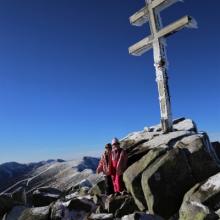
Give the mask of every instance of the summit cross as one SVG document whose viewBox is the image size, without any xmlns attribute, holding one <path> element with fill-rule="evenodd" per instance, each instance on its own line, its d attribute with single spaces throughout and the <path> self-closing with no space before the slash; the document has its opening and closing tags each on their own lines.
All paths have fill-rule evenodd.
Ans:
<svg viewBox="0 0 220 220">
<path fill-rule="evenodd" d="M 191 16 L 186 16 L 167 26 L 163 28 L 162 21 L 160 16 L 160 12 L 175 3 L 182 0 L 146 0 L 146 6 L 141 9 L 136 13 L 129 18 L 131 25 L 137 26 L 141 26 L 147 22 L 149 22 L 151 33 L 151 35 L 147 37 L 130 47 L 129 48 L 129 53 L 135 56 L 139 56 L 153 48 L 154 60 L 154 64 L 156 71 L 156 80 L 158 87 L 160 108 L 161 120 L 161 124 L 162 130 L 166 133 L 172 131 L 173 126 L 170 99 L 168 82 L 167 69 L 168 64 L 166 53 L 166 40 L 165 38 L 185 27 L 192 28 L 196 28 L 196 22 Z"/>
</svg>

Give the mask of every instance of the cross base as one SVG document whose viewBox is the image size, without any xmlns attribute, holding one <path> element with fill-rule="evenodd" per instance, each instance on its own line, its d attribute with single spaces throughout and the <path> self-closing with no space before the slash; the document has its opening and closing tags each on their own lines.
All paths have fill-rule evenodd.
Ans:
<svg viewBox="0 0 220 220">
<path fill-rule="evenodd" d="M 161 126 L 164 133 L 168 133 L 173 131 L 172 126 L 173 125 L 169 123 L 171 122 L 167 119 L 161 118 Z"/>
</svg>

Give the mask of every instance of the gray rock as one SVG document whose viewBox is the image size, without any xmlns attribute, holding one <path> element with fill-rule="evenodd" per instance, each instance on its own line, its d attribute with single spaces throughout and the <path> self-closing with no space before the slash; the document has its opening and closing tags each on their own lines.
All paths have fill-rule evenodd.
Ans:
<svg viewBox="0 0 220 220">
<path fill-rule="evenodd" d="M 147 209 L 147 205 L 145 200 L 143 191 L 141 185 L 141 177 L 144 170 L 153 162 L 159 157 L 164 154 L 165 154 L 167 150 L 163 148 L 156 148 L 151 150 L 144 156 L 138 161 L 129 167 L 126 171 L 123 176 L 123 179 L 125 183 L 126 188 L 132 195 L 134 199 L 137 206 L 138 206 L 139 210 L 143 211 Z"/>
<path fill-rule="evenodd" d="M 146 153 L 146 148 L 143 152 L 141 149 L 142 149 L 141 145 L 151 140 L 155 137 L 162 133 L 154 132 L 149 132 L 145 130 L 144 131 L 136 132 L 130 134 L 121 141 L 121 147 L 125 149 L 127 151 L 128 155 L 128 164 L 129 166 L 138 160 Z"/>
<path fill-rule="evenodd" d="M 93 212 L 97 208 L 93 201 L 92 202 L 92 197 L 77 197 L 79 198 L 75 198 L 70 201 L 67 207 L 70 211 L 73 210 L 78 211 L 76 212 L 83 211 L 87 213 Z"/>
<path fill-rule="evenodd" d="M 154 132 L 149 132 L 149 131 L 145 129 L 144 131 L 140 131 L 131 133 L 127 136 L 121 140 L 121 147 L 126 149 L 131 148 L 135 146 L 148 141 L 152 139 L 153 137 L 158 135 L 162 133 Z"/>
<path fill-rule="evenodd" d="M 32 197 L 32 202 L 35 207 L 37 207 L 46 206 L 55 201 L 61 196 L 62 192 L 59 190 L 54 188 L 48 187 L 43 187 L 34 191 Z"/>
<path fill-rule="evenodd" d="M 140 159 L 153 148 L 172 148 L 176 143 L 176 142 L 180 140 L 184 137 L 194 134 L 194 132 L 190 131 L 174 131 L 176 132 L 171 132 L 166 134 L 158 133 L 151 133 L 147 132 L 152 136 L 148 140 L 144 139 L 140 140 L 141 136 L 140 135 L 138 144 L 126 147 L 126 150 L 128 154 L 128 166 L 132 165 L 134 163 Z"/>
<path fill-rule="evenodd" d="M 113 220 L 113 214 L 105 213 L 100 214 L 96 214 L 92 213 L 88 218 L 88 220 Z"/>
<path fill-rule="evenodd" d="M 65 197 L 65 201 L 68 201 L 74 198 L 77 198 L 79 196 L 79 192 L 75 191 L 77 192 L 72 193 L 68 193 Z"/>
<path fill-rule="evenodd" d="M 166 146 L 164 147 L 169 146 L 171 148 L 175 145 L 177 141 L 181 140 L 183 138 L 194 134 L 194 132 L 188 131 L 176 131 L 165 134 L 162 134 L 153 138 L 153 139 L 141 145 L 142 148 L 145 149 L 149 150 L 157 147 Z"/>
<path fill-rule="evenodd" d="M 129 199 L 129 196 L 127 195 L 121 195 L 119 196 L 112 195 L 108 196 L 105 202 L 105 211 L 106 209 L 108 213 L 115 213 L 121 206 L 128 197 Z"/>
<path fill-rule="evenodd" d="M 106 183 L 104 179 L 103 179 L 100 181 L 92 187 L 89 191 L 90 194 L 92 195 L 96 195 L 100 196 L 104 194 L 105 194 L 106 189 L 106 185 L 105 185 Z"/>
<path fill-rule="evenodd" d="M 138 208 L 135 203 L 133 198 L 131 197 L 129 197 L 125 199 L 124 203 L 122 203 L 122 205 L 116 210 L 115 215 L 116 218 L 120 218 L 124 216 L 125 215 L 126 215 L 136 212 L 134 211 L 139 211 Z"/>
<path fill-rule="evenodd" d="M 197 132 L 197 127 L 195 123 L 196 122 L 194 122 L 190 119 L 187 119 L 180 121 L 177 123 L 176 124 L 174 120 L 173 129 L 180 131 L 183 130 L 188 131 L 192 131 Z"/>
<path fill-rule="evenodd" d="M 51 207 L 51 213 L 50 218 L 53 220 L 63 220 L 61 219 L 65 216 L 65 212 L 66 208 L 63 204 L 62 202 L 58 201 Z"/>
<path fill-rule="evenodd" d="M 173 128 L 175 132 L 175 130 L 178 131 L 184 131 L 182 130 L 188 131 L 192 131 L 197 132 L 197 127 L 195 123 L 195 122 L 190 119 L 187 119 L 183 117 L 182 118 L 174 119 L 173 122 Z M 159 123 L 158 125 L 152 126 L 148 129 L 149 131 L 154 132 L 162 131 L 161 126 Z"/>
<path fill-rule="evenodd" d="M 114 213 L 112 214 L 116 217 L 121 217 L 124 215 L 133 213 L 133 212 L 138 210 L 138 209 L 133 199 L 130 195 L 121 195 L 117 196 L 113 195 L 115 196 L 108 196 L 105 202 L 105 210 L 109 213 Z"/>
<path fill-rule="evenodd" d="M 220 219 L 220 209 L 219 209 L 216 211 L 215 212 L 219 217 Z"/>
<path fill-rule="evenodd" d="M 193 188 L 188 191 L 184 197 L 184 199 L 179 212 L 179 219 L 182 220 L 192 220 L 215 219 L 219 219 L 218 215 L 218 211 L 220 208 L 220 173 L 218 173 L 202 183 L 196 184 Z M 217 213 L 214 212 L 216 211 Z"/>
<path fill-rule="evenodd" d="M 32 208 L 29 208 L 24 210 L 22 214 L 19 218 L 18 220 L 49 220 L 49 217 L 50 207 L 48 206 L 44 207 Z"/>
<path fill-rule="evenodd" d="M 190 167 L 186 156 L 184 150 L 180 149 L 172 149 L 164 155 L 155 161 L 143 172 L 142 177 L 142 187 L 147 204 L 149 212 L 153 214 L 158 214 L 166 219 L 170 217 L 177 212 L 181 204 L 184 194 L 195 184 L 195 180 L 192 175 Z"/>
<path fill-rule="evenodd" d="M 161 217 L 154 215 L 147 214 L 142 212 L 135 212 L 137 213 L 132 213 L 134 214 L 127 215 L 121 218 L 123 219 L 120 220 L 163 220 Z"/>
<path fill-rule="evenodd" d="M 89 189 L 90 191 L 90 187 L 84 186 L 85 187 L 81 187 L 79 191 L 79 195 L 82 196 L 88 195 Z"/>
<path fill-rule="evenodd" d="M 149 165 L 164 154 L 169 150 L 173 148 L 181 148 L 183 149 L 186 161 L 185 160 L 186 166 L 188 163 L 188 174 L 193 175 L 194 181 L 201 181 L 201 179 L 205 179 L 209 176 L 214 174 L 218 171 L 218 167 L 217 163 L 213 159 L 211 153 L 206 149 L 208 148 L 205 141 L 205 136 L 201 134 L 196 134 L 192 131 L 182 130 L 184 131 L 177 131 L 166 134 L 162 134 L 155 136 L 150 140 L 145 142 L 137 147 L 136 154 L 144 154 L 141 159 L 129 166 L 125 172 L 123 177 L 127 190 L 131 193 L 134 198 L 137 205 L 141 211 L 147 210 L 147 205 L 145 202 L 144 197 L 143 190 L 141 186 L 141 176 L 144 170 L 148 168 Z M 201 159 L 205 161 L 203 166 L 201 166 Z M 204 173 L 204 166 L 207 169 Z M 133 156 L 130 155 L 131 161 Z M 184 122 L 184 120 L 178 123 Z"/>
<path fill-rule="evenodd" d="M 103 205 L 99 205 L 97 208 L 95 213 L 97 214 L 101 214 L 106 212 L 106 210 L 105 210 Z"/>
<path fill-rule="evenodd" d="M 100 196 L 96 195 L 93 196 L 93 201 L 96 205 L 100 205 L 102 202 L 102 200 Z"/>
<path fill-rule="evenodd" d="M 195 178 L 196 182 L 200 182 L 217 173 L 220 172 L 220 170 L 219 165 L 215 159 L 216 157 L 214 149 L 213 149 L 211 144 L 208 139 L 207 135 L 204 133 L 202 134 L 197 134 L 189 136 L 184 138 L 175 144 L 177 145 L 173 146 L 176 148 L 184 149 L 189 162 L 193 177 Z"/>
<path fill-rule="evenodd" d="M 14 207 L 13 207 L 11 211 L 5 215 L 4 220 L 15 220 L 19 219 L 19 218 L 23 212 L 26 208 L 25 206 L 16 206 Z"/>
<path fill-rule="evenodd" d="M 174 132 L 171 132 L 167 134 L 163 134 L 160 124 L 149 128 L 145 128 L 143 131 L 135 132 L 132 133 L 127 136 L 121 140 L 121 147 L 125 149 L 127 149 L 126 150 L 128 154 L 128 164 L 129 166 L 140 159 L 149 151 L 149 149 L 157 147 L 161 145 L 168 145 L 169 147 L 173 147 L 173 146 L 177 141 L 182 139 L 183 137 L 196 133 L 197 130 L 196 125 L 192 120 L 183 118 L 178 119 L 174 120 Z"/>
<path fill-rule="evenodd" d="M 215 151 L 218 158 L 220 159 L 220 142 L 212 142 L 212 145 Z"/>
<path fill-rule="evenodd" d="M 0 217 L 1 219 L 4 215 L 6 213 L 10 211 L 14 205 L 14 202 L 12 198 L 7 195 L 1 195 L 0 198 Z"/>
</svg>

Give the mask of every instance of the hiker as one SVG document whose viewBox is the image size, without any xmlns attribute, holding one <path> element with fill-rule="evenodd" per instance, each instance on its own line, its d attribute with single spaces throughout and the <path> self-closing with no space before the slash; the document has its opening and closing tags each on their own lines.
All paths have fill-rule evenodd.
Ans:
<svg viewBox="0 0 220 220">
<path fill-rule="evenodd" d="M 112 163 L 111 156 L 112 147 L 110 143 L 109 143 L 105 145 L 105 151 L 101 157 L 101 159 L 97 168 L 96 172 L 98 173 L 103 172 L 105 176 L 106 186 L 106 194 L 109 195 L 114 193 L 113 184 L 111 176 L 112 172 L 112 166 L 111 161 Z"/>
<path fill-rule="evenodd" d="M 115 193 L 119 193 L 123 191 L 125 188 L 123 180 L 123 172 L 126 170 L 127 166 L 127 155 L 126 151 L 121 148 L 120 147 L 120 143 L 118 139 L 116 138 L 115 137 L 112 141 L 112 179 Z"/>
</svg>

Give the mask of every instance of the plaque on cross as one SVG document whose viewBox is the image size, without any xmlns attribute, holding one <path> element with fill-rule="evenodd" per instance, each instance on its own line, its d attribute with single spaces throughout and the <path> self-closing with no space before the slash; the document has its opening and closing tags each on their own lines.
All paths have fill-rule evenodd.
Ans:
<svg viewBox="0 0 220 220">
<path fill-rule="evenodd" d="M 153 48 L 154 60 L 154 64 L 156 71 L 156 80 L 158 87 L 160 108 L 161 120 L 161 126 L 164 132 L 168 132 L 172 131 L 172 118 L 170 98 L 169 92 L 167 72 L 167 63 L 168 63 L 166 55 L 166 42 L 165 38 L 185 27 L 192 28 L 196 28 L 196 22 L 191 16 L 186 16 L 167 26 L 163 28 L 162 21 L 160 15 L 161 11 L 175 3 L 182 0 L 146 0 L 146 6 L 130 17 L 130 23 L 135 26 L 141 26 L 147 22 L 149 22 L 151 33 L 151 35 L 147 37 L 130 47 L 129 48 L 129 53 L 132 55 L 139 56 Z"/>
</svg>

